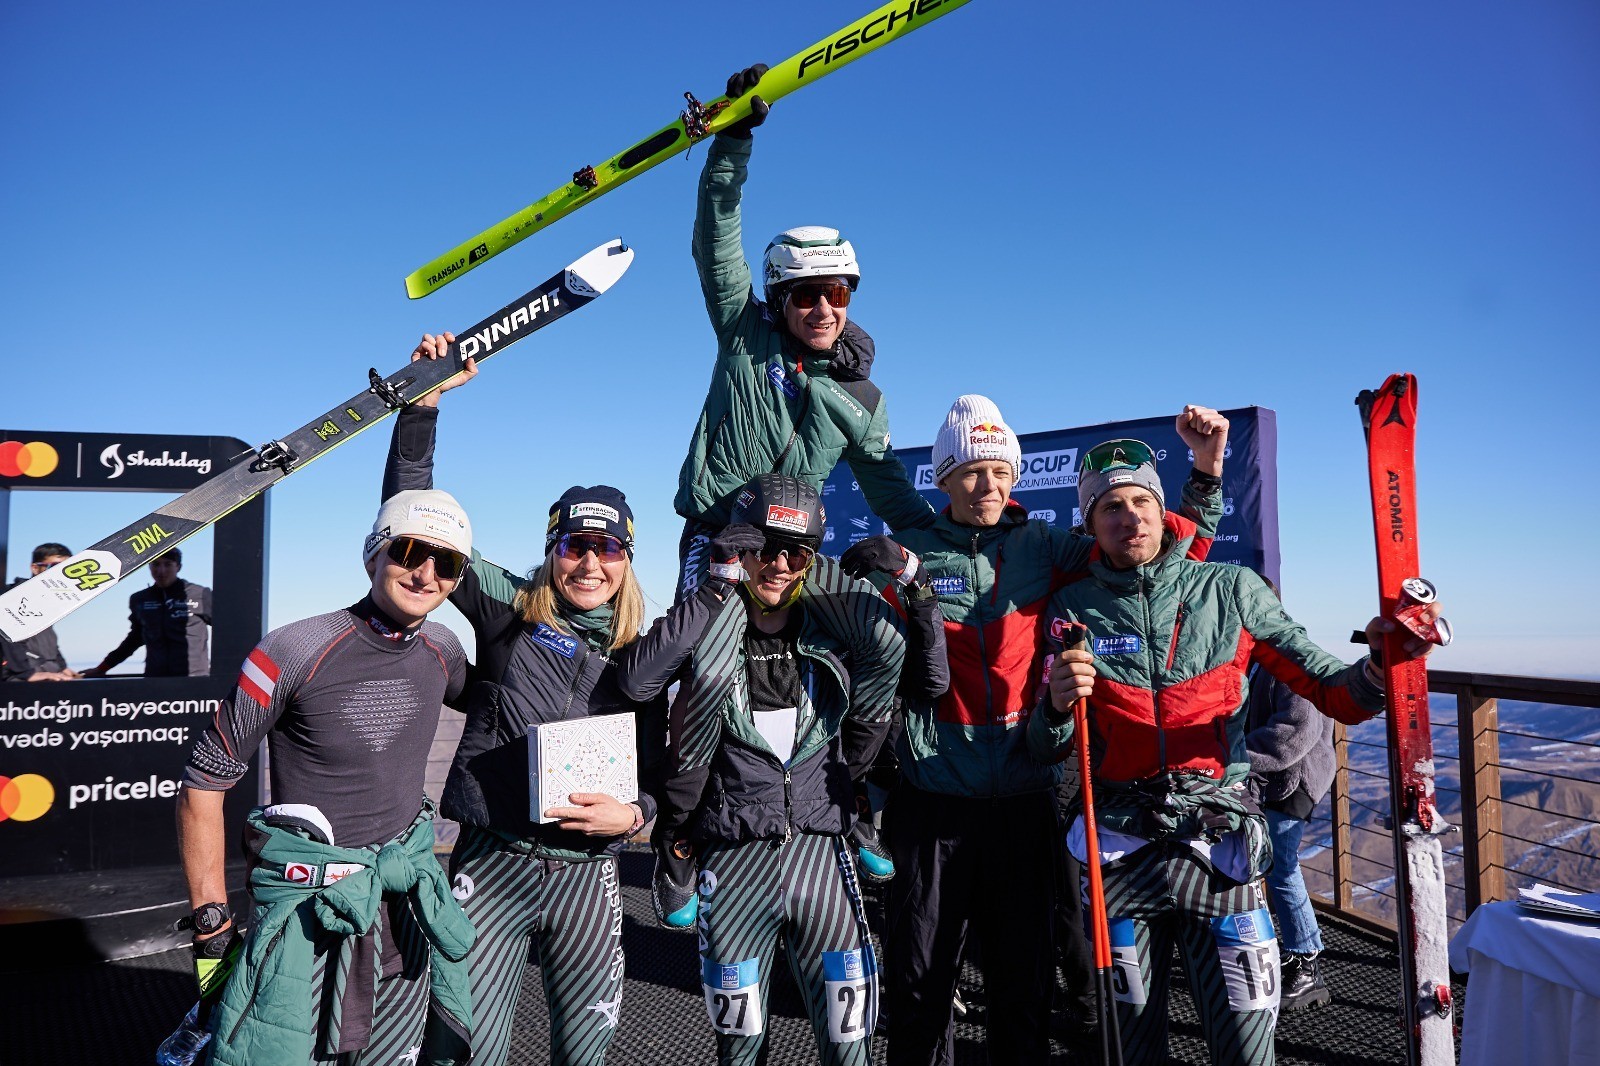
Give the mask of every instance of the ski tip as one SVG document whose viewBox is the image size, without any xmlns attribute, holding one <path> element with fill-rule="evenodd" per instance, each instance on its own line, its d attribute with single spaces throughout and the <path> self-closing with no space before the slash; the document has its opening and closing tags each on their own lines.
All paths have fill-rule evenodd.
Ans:
<svg viewBox="0 0 1600 1066">
<path fill-rule="evenodd" d="M 616 283 L 632 264 L 634 252 L 620 237 L 592 250 L 571 264 L 567 269 L 568 289 L 575 292 L 591 291 L 597 294 L 603 293 Z"/>
</svg>

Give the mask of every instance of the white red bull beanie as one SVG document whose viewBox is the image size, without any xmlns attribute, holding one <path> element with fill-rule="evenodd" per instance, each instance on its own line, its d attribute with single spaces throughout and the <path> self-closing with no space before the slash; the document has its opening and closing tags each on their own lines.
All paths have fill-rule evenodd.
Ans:
<svg viewBox="0 0 1600 1066">
<path fill-rule="evenodd" d="M 1009 462 L 1015 476 L 1020 476 L 1021 451 L 1016 435 L 1002 420 L 998 407 L 987 397 L 975 393 L 959 397 L 954 401 L 938 434 L 932 450 L 933 471 L 936 485 L 942 486 L 947 474 L 967 462 L 992 460 Z"/>
<path fill-rule="evenodd" d="M 470 521 L 464 509 L 452 495 L 441 490 L 402 490 L 384 501 L 364 545 L 363 562 L 370 561 L 395 537 L 410 535 L 436 542 L 470 556 L 472 548 L 472 531 Z"/>
</svg>

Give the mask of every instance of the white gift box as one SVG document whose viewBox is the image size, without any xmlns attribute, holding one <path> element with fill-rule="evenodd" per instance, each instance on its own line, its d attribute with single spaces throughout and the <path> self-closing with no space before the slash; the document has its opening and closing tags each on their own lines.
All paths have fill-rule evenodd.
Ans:
<svg viewBox="0 0 1600 1066">
<path fill-rule="evenodd" d="M 529 765 L 530 819 L 543 824 L 560 820 L 544 815 L 550 808 L 570 806 L 571 793 L 606 793 L 624 804 L 638 799 L 635 714 L 628 713 L 595 716 L 537 725 L 528 735 Z"/>
</svg>

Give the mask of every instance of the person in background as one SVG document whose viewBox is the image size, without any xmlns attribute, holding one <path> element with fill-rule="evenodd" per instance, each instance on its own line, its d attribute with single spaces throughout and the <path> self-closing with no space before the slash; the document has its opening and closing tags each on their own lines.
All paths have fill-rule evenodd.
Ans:
<svg viewBox="0 0 1600 1066">
<path fill-rule="evenodd" d="M 212 616 L 212 594 L 210 588 L 179 578 L 182 561 L 181 550 L 173 547 L 149 563 L 154 584 L 129 596 L 130 630 L 125 639 L 94 668 L 84 671 L 83 677 L 103 677 L 142 645 L 145 650 L 144 677 L 206 676 L 209 672 L 208 634 Z"/>
<path fill-rule="evenodd" d="M 1251 767 L 1250 788 L 1265 817 L 1274 854 L 1266 877 L 1270 901 L 1282 934 L 1282 984 L 1279 1010 L 1287 1013 L 1330 1003 L 1332 995 L 1323 977 L 1319 957 L 1324 944 L 1299 865 L 1299 850 L 1306 819 L 1330 789 L 1336 768 L 1333 740 L 1335 723 L 1256 662 L 1250 667 L 1245 740 Z M 1278 587 L 1263 575 L 1263 580 L 1276 596 Z"/>
<path fill-rule="evenodd" d="M 59 647 L 53 628 L 48 628 L 22 641 L 0 641 L 0 681 L 23 681 L 34 682 L 72 680 L 80 676 L 77 672 L 68 668 Z M 71 550 L 61 543 L 47 542 L 34 548 L 30 568 L 33 577 L 72 556 Z M 28 579 L 19 578 L 6 588 L 13 588 Z"/>
</svg>

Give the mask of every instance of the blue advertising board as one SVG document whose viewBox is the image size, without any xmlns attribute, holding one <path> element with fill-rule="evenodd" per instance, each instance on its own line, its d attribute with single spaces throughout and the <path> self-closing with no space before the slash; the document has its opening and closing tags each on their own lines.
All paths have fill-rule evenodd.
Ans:
<svg viewBox="0 0 1600 1066">
<path fill-rule="evenodd" d="M 1080 524 L 1077 496 L 1077 465 L 1083 451 L 1109 439 L 1136 438 L 1153 447 L 1167 500 L 1176 501 L 1192 464 L 1192 455 L 1175 430 L 1174 417 L 1169 416 L 1018 435 L 1022 454 L 1021 473 L 1011 498 L 1028 509 L 1030 516 L 1066 529 Z M 1209 560 L 1248 566 L 1277 582 L 1280 561 L 1277 513 L 1276 416 L 1269 408 L 1251 407 L 1224 411 L 1231 424 L 1223 478 L 1224 514 Z M 892 532 L 871 512 L 848 465 L 838 465 L 822 488 L 828 518 L 823 551 L 834 556 L 864 537 Z M 930 446 L 896 449 L 919 491 L 940 511 L 948 505 L 948 497 L 934 485 Z"/>
</svg>

